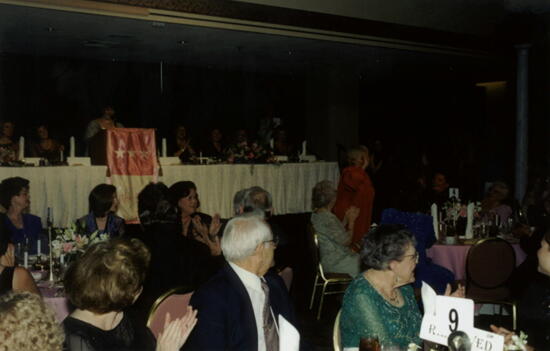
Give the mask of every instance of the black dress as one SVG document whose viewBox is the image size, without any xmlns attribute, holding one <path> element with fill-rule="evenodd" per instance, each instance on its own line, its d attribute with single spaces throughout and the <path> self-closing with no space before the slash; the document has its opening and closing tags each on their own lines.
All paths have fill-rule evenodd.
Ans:
<svg viewBox="0 0 550 351">
<path fill-rule="evenodd" d="M 3 271 L 0 274 L 0 295 L 1 295 L 10 291 L 13 289 L 12 285 L 13 281 L 14 269 L 16 267 L 4 267 Z"/>
<path fill-rule="evenodd" d="M 518 322 L 519 330 L 524 331 L 528 336 L 528 344 L 538 350 L 549 350 L 550 344 L 550 277 L 541 274 L 532 281 L 518 305 Z"/>
<path fill-rule="evenodd" d="M 152 335 L 146 327 L 136 328 L 135 326 L 125 314 L 121 321 L 114 329 L 106 331 L 96 327 L 88 323 L 72 317 L 67 317 L 63 322 L 66 337 L 64 349 L 70 351 L 92 351 L 115 350 L 119 351 L 132 350 L 155 350 L 155 343 Z"/>
</svg>

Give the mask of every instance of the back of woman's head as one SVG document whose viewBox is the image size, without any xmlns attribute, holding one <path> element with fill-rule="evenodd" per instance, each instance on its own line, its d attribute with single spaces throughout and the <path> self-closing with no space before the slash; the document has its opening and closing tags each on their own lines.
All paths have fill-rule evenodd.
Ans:
<svg viewBox="0 0 550 351">
<path fill-rule="evenodd" d="M 175 222 L 177 217 L 176 207 L 172 206 L 168 198 L 168 188 L 165 184 L 158 182 L 160 183 L 149 183 L 138 195 L 138 210 L 140 221 L 143 226 L 147 226 L 158 223 L 166 223 Z"/>
<path fill-rule="evenodd" d="M 111 240 L 94 244 L 78 259 L 70 266 L 64 278 L 66 294 L 73 305 L 78 308 L 101 314 L 113 311 L 119 311 L 131 305 L 140 292 L 149 266 L 150 258 L 150 253 L 143 243 L 137 239 L 126 240 L 122 239 L 111 239 Z"/>
<path fill-rule="evenodd" d="M 11 205 L 11 199 L 15 196 L 19 195 L 22 190 L 29 188 L 29 182 L 27 179 L 19 177 L 10 177 L 12 178 L 7 178 L 3 180 L 0 184 L 0 203 L 7 211 Z"/>
<path fill-rule="evenodd" d="M 335 198 L 337 193 L 333 183 L 328 180 L 323 180 L 315 185 L 312 191 L 312 210 L 323 208 L 329 205 L 331 201 Z"/>
<path fill-rule="evenodd" d="M 364 240 L 364 245 L 361 254 L 362 259 L 366 266 L 378 270 L 387 270 L 391 261 L 397 261 L 401 260 L 409 245 L 414 246 L 416 243 L 414 238 L 410 232 L 403 225 L 395 224 L 382 224 L 370 230 Z"/>
<path fill-rule="evenodd" d="M 93 213 L 95 217 L 102 217 L 106 216 L 113 204 L 115 193 L 116 195 L 116 187 L 112 185 L 108 184 L 99 184 L 90 192 L 89 197 L 89 210 Z"/>
<path fill-rule="evenodd" d="M 0 297 L 0 350 L 51 351 L 61 351 L 64 339 L 64 334 L 60 326 L 56 321 L 54 313 L 45 304 L 39 296 L 29 292 L 10 292 Z"/>
<path fill-rule="evenodd" d="M 173 184 L 168 190 L 168 198 L 172 206 L 178 207 L 179 200 L 186 197 L 190 194 L 192 190 L 197 190 L 195 183 L 191 181 L 180 181 Z"/>
</svg>

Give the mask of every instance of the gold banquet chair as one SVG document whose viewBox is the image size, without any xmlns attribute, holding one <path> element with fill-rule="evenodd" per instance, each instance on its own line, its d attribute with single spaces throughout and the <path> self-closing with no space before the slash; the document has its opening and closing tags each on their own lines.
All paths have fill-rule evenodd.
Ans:
<svg viewBox="0 0 550 351">
<path fill-rule="evenodd" d="M 511 293 L 508 284 L 516 265 L 516 257 L 514 249 L 510 243 L 500 238 L 489 238 L 480 240 L 469 249 L 466 262 L 466 297 L 472 299 L 475 303 L 500 305 L 500 312 L 502 316 L 502 305 L 510 306 L 512 311 L 512 317 L 513 331 L 517 326 L 517 310 L 516 303 L 511 297 Z"/>
<path fill-rule="evenodd" d="M 150 310 L 147 322 L 147 326 L 156 338 L 163 331 L 166 315 L 169 312 L 172 320 L 183 317 L 187 312 L 187 307 L 189 304 L 191 296 L 193 292 L 181 287 L 178 287 L 170 290 L 159 297 L 154 303 Z"/>
<path fill-rule="evenodd" d="M 309 308 L 312 309 L 314 304 L 317 288 L 322 286 L 321 290 L 320 299 L 317 314 L 317 320 L 320 319 L 322 309 L 325 295 L 332 295 L 343 294 L 350 283 L 353 279 L 348 273 L 333 273 L 325 272 L 320 261 L 319 246 L 318 237 L 311 229 L 313 245 L 312 253 L 314 265 L 317 267 Z M 331 289 L 334 285 L 335 289 Z"/>
<path fill-rule="evenodd" d="M 341 314 L 342 310 L 340 309 L 337 314 L 335 320 L 333 328 L 333 347 L 334 351 L 342 351 L 341 341 L 340 324 Z"/>
</svg>

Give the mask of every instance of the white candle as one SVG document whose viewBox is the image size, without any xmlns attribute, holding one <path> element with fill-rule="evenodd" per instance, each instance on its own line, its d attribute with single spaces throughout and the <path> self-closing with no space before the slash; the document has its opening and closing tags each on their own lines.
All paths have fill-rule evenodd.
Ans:
<svg viewBox="0 0 550 351">
<path fill-rule="evenodd" d="M 270 140 L 270 147 L 273 151 L 274 147 L 274 140 L 272 137 Z"/>
<path fill-rule="evenodd" d="M 163 138 L 162 141 L 162 157 L 167 157 L 167 143 L 166 138 Z"/>
<path fill-rule="evenodd" d="M 41 241 L 39 238 L 37 241 L 37 255 L 40 256 L 41 254 Z"/>
<path fill-rule="evenodd" d="M 302 146 L 302 155 L 305 156 L 307 154 L 306 149 L 307 141 L 303 141 Z"/>
<path fill-rule="evenodd" d="M 203 162 L 203 155 L 201 151 L 199 154 L 199 159 L 201 165 Z"/>
<path fill-rule="evenodd" d="M 52 226 L 48 225 L 48 237 L 49 257 L 49 281 L 52 282 L 54 281 L 53 270 L 53 252 L 51 227 Z M 48 207 L 48 211 L 49 213 L 49 209 Z"/>
<path fill-rule="evenodd" d="M 19 139 L 19 151 L 18 160 L 23 160 L 24 158 L 24 138 L 22 135 Z"/>
<path fill-rule="evenodd" d="M 24 252 L 24 268 L 28 268 L 28 252 L 26 249 Z"/>
<path fill-rule="evenodd" d="M 70 157 L 75 157 L 75 140 L 74 136 L 71 136 L 70 139 Z"/>
<path fill-rule="evenodd" d="M 60 150 L 60 162 L 63 162 L 64 158 L 64 154 L 63 150 Z"/>
<path fill-rule="evenodd" d="M 62 255 L 64 254 L 60 255 L 60 264 L 63 265 L 64 263 L 64 255 Z"/>
</svg>

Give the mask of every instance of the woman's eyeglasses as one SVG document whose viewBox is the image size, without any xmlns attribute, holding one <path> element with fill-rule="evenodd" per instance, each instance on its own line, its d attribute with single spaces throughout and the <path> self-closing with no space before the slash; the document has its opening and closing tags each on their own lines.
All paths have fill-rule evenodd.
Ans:
<svg viewBox="0 0 550 351">
<path fill-rule="evenodd" d="M 413 253 L 415 254 L 408 255 L 404 255 L 403 258 L 408 257 L 413 257 L 414 262 L 417 263 L 419 262 L 419 253 L 417 252 Z"/>
</svg>

